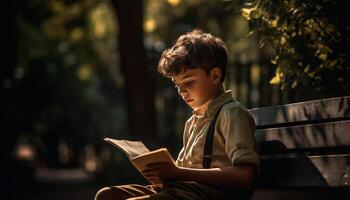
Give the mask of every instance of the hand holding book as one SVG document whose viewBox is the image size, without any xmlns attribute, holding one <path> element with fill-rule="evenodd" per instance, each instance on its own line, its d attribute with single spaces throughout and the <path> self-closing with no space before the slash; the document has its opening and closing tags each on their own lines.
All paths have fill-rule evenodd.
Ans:
<svg viewBox="0 0 350 200">
<path fill-rule="evenodd" d="M 180 168 L 175 165 L 168 163 L 152 163 L 148 165 L 147 165 L 145 170 L 143 171 L 142 172 L 143 176 L 149 180 L 153 183 L 160 184 L 169 181 L 175 180 L 179 178 L 178 176 L 180 172 Z"/>
<path fill-rule="evenodd" d="M 162 148 L 152 151 L 151 151 L 140 141 L 119 140 L 108 138 L 104 138 L 104 140 L 121 150 L 129 159 L 131 163 L 135 166 L 137 170 L 147 178 L 151 183 L 155 184 L 159 184 L 155 177 L 157 173 L 155 170 L 160 169 L 158 170 L 164 169 L 164 165 L 162 169 L 160 166 L 166 164 L 169 169 L 177 168 L 174 160 L 169 152 L 166 148 Z"/>
</svg>

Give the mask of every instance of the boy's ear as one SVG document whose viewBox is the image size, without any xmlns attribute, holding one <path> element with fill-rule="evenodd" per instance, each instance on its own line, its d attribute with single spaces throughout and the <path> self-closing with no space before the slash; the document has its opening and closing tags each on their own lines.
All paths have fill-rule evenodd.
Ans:
<svg viewBox="0 0 350 200">
<path fill-rule="evenodd" d="M 222 74 L 222 72 L 220 68 L 218 67 L 216 67 L 212 69 L 210 73 L 211 79 L 214 81 L 212 82 L 216 84 L 220 83 L 221 78 Z"/>
</svg>

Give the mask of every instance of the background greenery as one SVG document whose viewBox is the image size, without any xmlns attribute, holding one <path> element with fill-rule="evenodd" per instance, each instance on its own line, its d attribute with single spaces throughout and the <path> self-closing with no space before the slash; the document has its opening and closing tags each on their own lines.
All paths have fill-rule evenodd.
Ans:
<svg viewBox="0 0 350 200">
<path fill-rule="evenodd" d="M 274 1 L 262 0 L 241 1 L 237 0 L 214 1 L 202 0 L 146 0 L 142 1 L 114 0 L 23 0 L 16 2 L 2 2 L 2 21 L 4 50 L 0 81 L 1 95 L 1 129 L 3 137 L 1 141 L 1 152 L 7 164 L 4 173 L 14 187 L 37 183 L 48 184 L 41 170 L 53 170 L 50 180 L 55 184 L 60 177 L 56 170 L 81 169 L 88 180 L 99 186 L 109 184 L 133 182 L 145 183 L 122 154 L 103 142 L 102 137 L 141 139 L 151 148 L 167 146 L 175 157 L 181 146 L 183 125 L 192 112 L 179 98 L 171 82 L 157 74 L 156 69 L 160 53 L 174 42 L 179 35 L 198 27 L 222 38 L 229 48 L 229 66 L 225 83 L 226 89 L 231 89 L 238 100 L 250 108 L 345 95 L 350 93 L 348 13 L 344 2 L 331 0 L 278 0 Z"/>
</svg>

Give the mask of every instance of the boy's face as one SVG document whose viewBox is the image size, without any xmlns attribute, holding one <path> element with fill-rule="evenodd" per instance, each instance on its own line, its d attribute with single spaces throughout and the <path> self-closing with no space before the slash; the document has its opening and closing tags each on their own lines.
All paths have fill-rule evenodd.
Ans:
<svg viewBox="0 0 350 200">
<path fill-rule="evenodd" d="M 205 71 L 199 68 L 193 69 L 187 69 L 184 73 L 184 69 L 179 75 L 171 77 L 172 81 L 174 82 L 179 94 L 188 105 L 193 109 L 197 109 L 217 94 L 221 84 L 220 81 L 220 76 L 218 77 L 213 74 L 213 70 L 207 75 Z"/>
</svg>

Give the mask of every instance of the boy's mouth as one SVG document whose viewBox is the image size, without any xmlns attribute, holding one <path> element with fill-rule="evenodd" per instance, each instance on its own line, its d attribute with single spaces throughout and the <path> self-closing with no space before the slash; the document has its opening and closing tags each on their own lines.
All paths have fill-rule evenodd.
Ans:
<svg viewBox="0 0 350 200">
<path fill-rule="evenodd" d="M 188 103 L 192 102 L 194 100 L 192 99 L 184 99 L 185 102 Z"/>
</svg>

